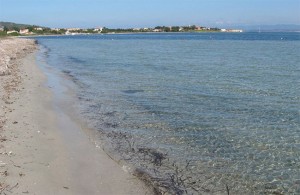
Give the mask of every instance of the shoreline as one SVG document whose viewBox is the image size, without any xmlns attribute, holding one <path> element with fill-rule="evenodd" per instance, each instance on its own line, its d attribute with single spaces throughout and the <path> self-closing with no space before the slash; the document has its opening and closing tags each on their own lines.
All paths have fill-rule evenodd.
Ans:
<svg viewBox="0 0 300 195">
<path fill-rule="evenodd" d="M 242 33 L 246 33 L 244 32 L 230 32 L 212 31 L 188 31 L 184 32 L 133 32 L 109 33 L 90 33 L 66 34 L 48 34 L 42 35 L 44 34 L 38 35 L 21 35 L 16 37 L 23 38 L 27 38 L 44 37 L 50 37 L 67 36 L 72 36 L 89 35 L 126 35 L 143 34 L 187 34 L 210 33 L 231 33 L 235 34 Z"/>
<path fill-rule="evenodd" d="M 8 66 L 10 73 L 0 76 L 1 86 L 0 93 L 3 98 L 5 94 L 10 102 L 5 102 L 2 97 L 0 104 L 2 108 L 0 114 L 0 136 L 1 140 L 0 145 L 0 154 L 1 158 L 0 163 L 0 194 L 5 193 L 24 194 L 22 193 L 37 194 L 152 194 L 152 191 L 147 188 L 143 182 L 126 172 L 101 149 L 97 148 L 89 139 L 88 135 L 84 131 L 78 121 L 74 121 L 57 103 L 54 91 L 49 85 L 47 76 L 36 63 L 37 52 L 37 48 L 23 50 L 25 53 L 16 56 L 14 66 Z M 10 92 L 6 91 L 4 84 L 8 85 L 13 82 L 17 83 L 11 87 Z M 26 40 L 27 43 L 34 43 L 34 40 Z M 23 40 L 18 38 L 13 40 L 18 41 Z"/>
</svg>

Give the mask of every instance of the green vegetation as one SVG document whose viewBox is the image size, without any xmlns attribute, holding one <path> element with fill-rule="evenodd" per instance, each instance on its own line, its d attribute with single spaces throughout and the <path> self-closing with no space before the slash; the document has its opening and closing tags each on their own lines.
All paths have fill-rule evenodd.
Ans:
<svg viewBox="0 0 300 195">
<path fill-rule="evenodd" d="M 53 30 L 49 28 L 45 28 L 35 27 L 36 28 L 31 29 L 33 30 L 29 29 L 29 32 L 32 32 L 33 34 L 40 35 L 56 35 L 65 34 L 66 30 L 62 29 L 57 30 Z"/>
<path fill-rule="evenodd" d="M 137 32 L 132 29 L 120 29 L 122 28 L 115 29 L 111 29 L 104 27 L 101 32 L 102 33 L 130 33 Z"/>
<path fill-rule="evenodd" d="M 13 33 L 8 34 L 8 36 L 17 36 L 21 35 L 17 32 L 13 32 Z"/>
<path fill-rule="evenodd" d="M 8 36 L 6 35 L 8 34 L 4 31 L 0 31 L 0 37 Z"/>
<path fill-rule="evenodd" d="M 193 25 L 191 26 L 182 26 L 184 27 L 176 26 L 169 26 L 171 27 L 165 26 L 157 26 L 154 28 L 137 28 L 119 29 L 111 29 L 104 27 L 101 33 L 129 33 L 148 32 L 217 32 L 222 30 L 218 28 L 214 28 L 198 27 L 194 25 Z"/>
<path fill-rule="evenodd" d="M 0 36 L 4 36 L 35 35 L 52 35 L 75 34 L 86 34 L 109 33 L 134 33 L 157 32 L 218 32 L 222 30 L 218 28 L 210 28 L 202 27 L 194 25 L 188 26 L 157 26 L 154 28 L 130 28 L 124 29 L 120 28 L 114 29 L 103 27 L 105 28 L 93 28 L 83 29 L 77 28 L 67 29 L 61 28 L 63 29 L 52 29 L 47 27 L 43 27 L 35 25 L 19 24 L 8 22 L 0 22 Z"/>
</svg>

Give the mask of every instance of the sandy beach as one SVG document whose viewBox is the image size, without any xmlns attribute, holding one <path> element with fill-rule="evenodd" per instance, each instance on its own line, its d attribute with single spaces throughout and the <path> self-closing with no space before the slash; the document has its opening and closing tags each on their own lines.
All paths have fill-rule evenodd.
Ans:
<svg viewBox="0 0 300 195">
<path fill-rule="evenodd" d="M 152 192 L 138 179 L 125 171 L 126 169 L 115 162 L 101 149 L 91 142 L 88 136 L 79 124 L 70 117 L 65 112 L 58 112 L 55 108 L 53 93 L 50 87 L 46 85 L 47 78 L 36 64 L 36 54 L 38 47 L 34 40 L 20 39 L 16 38 L 14 39 L 0 39 L 0 153 L 0 194 L 152 194 Z"/>
</svg>

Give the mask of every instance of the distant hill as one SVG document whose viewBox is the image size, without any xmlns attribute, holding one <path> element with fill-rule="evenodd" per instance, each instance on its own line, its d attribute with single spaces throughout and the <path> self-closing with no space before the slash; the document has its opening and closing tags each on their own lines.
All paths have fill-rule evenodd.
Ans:
<svg viewBox="0 0 300 195">
<path fill-rule="evenodd" d="M 0 27 L 2 26 L 8 28 L 10 30 L 12 30 L 16 28 L 18 29 L 22 29 L 30 27 L 40 27 L 40 26 L 25 24 L 20 24 L 9 22 L 0 22 Z"/>
</svg>

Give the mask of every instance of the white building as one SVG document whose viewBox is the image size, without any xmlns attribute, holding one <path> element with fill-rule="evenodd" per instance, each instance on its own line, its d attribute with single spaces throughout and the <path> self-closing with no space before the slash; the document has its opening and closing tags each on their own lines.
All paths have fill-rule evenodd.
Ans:
<svg viewBox="0 0 300 195">
<path fill-rule="evenodd" d="M 7 31 L 7 34 L 15 33 L 19 33 L 17 31 L 13 30 L 9 31 Z"/>
<path fill-rule="evenodd" d="M 21 34 L 28 34 L 29 33 L 29 29 L 22 29 L 18 32 Z"/>
<path fill-rule="evenodd" d="M 99 31 L 97 32 L 102 32 L 103 28 L 102 27 L 98 27 L 96 28 L 92 31 L 96 32 Z"/>
<path fill-rule="evenodd" d="M 69 31 L 78 31 L 82 29 L 79 28 L 69 28 L 65 30 Z"/>
<path fill-rule="evenodd" d="M 154 29 L 153 32 L 162 32 L 162 30 L 160 29 Z"/>
<path fill-rule="evenodd" d="M 230 29 L 232 30 L 228 30 L 228 32 L 243 32 L 243 30 L 237 29 Z"/>
<path fill-rule="evenodd" d="M 51 28 L 52 31 L 60 31 L 62 29 L 58 28 Z"/>
</svg>

